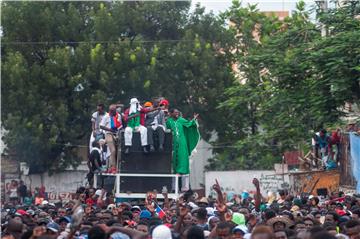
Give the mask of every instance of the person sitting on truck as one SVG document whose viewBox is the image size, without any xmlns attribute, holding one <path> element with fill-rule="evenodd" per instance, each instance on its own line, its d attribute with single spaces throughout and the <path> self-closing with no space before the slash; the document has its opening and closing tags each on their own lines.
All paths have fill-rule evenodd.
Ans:
<svg viewBox="0 0 360 239">
<path fill-rule="evenodd" d="M 126 149 L 125 150 L 125 154 L 129 154 L 130 152 L 130 148 L 132 145 L 132 141 L 133 131 L 140 132 L 141 142 L 142 148 L 143 146 L 143 151 L 144 153 L 148 153 L 148 151 L 146 147 L 148 145 L 147 138 L 147 130 L 145 126 L 141 124 L 141 113 L 145 113 L 141 106 L 139 101 L 135 98 L 130 99 L 130 106 L 129 108 L 125 110 L 124 119 L 125 123 L 126 121 L 127 126 L 124 133 L 125 145 Z"/>
<path fill-rule="evenodd" d="M 141 146 L 143 147 L 143 151 L 144 153 L 148 153 L 147 147 L 148 143 L 147 133 L 147 129 L 145 126 L 145 122 L 146 114 L 158 110 L 157 108 L 149 109 L 151 108 L 146 108 L 141 106 L 140 103 L 137 98 L 132 98 L 130 101 L 130 106 L 129 108 L 125 110 L 124 116 L 124 120 L 127 124 L 127 128 L 126 126 L 124 134 L 125 144 L 125 154 L 129 154 L 130 152 L 130 148 L 132 145 L 132 139 L 133 131 L 138 132 L 140 132 Z"/>
<path fill-rule="evenodd" d="M 165 115 L 164 111 L 160 110 L 156 110 L 156 111 L 149 112 L 146 116 L 145 121 L 145 125 L 147 129 L 147 137 L 148 143 L 150 147 L 150 152 L 154 152 L 155 151 L 154 142 L 154 135 L 155 131 L 158 136 L 159 144 L 159 151 L 162 152 L 164 148 L 165 128 Z M 147 102 L 143 105 L 146 109 L 150 110 L 154 109 L 152 102 Z"/>
</svg>

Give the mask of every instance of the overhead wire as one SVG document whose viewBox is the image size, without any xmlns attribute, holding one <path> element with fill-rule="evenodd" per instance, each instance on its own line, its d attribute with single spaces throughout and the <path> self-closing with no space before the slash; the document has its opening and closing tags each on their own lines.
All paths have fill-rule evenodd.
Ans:
<svg viewBox="0 0 360 239">
<path fill-rule="evenodd" d="M 103 41 L 99 40 L 91 41 L 43 41 L 2 41 L 3 46 L 4 45 L 55 45 L 60 44 L 58 45 L 65 44 L 84 44 L 113 43 L 125 44 L 130 43 L 169 43 L 176 42 L 174 43 L 181 42 L 194 42 L 198 40 L 192 40 L 172 39 L 167 39 L 165 40 L 132 40 L 127 41 L 123 40 Z"/>
</svg>

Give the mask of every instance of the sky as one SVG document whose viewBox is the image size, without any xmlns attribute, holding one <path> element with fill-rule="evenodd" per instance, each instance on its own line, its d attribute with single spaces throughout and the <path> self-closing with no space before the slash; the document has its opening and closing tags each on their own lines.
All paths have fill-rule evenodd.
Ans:
<svg viewBox="0 0 360 239">
<path fill-rule="evenodd" d="M 253 4 L 257 4 L 260 11 L 289 11 L 291 14 L 291 11 L 295 10 L 297 0 L 263 0 L 259 1 L 253 0 L 243 0 L 242 2 L 244 6 L 248 4 L 248 3 Z M 212 11 L 216 14 L 225 10 L 231 6 L 232 0 L 193 0 L 192 3 L 192 7 L 193 9 L 197 2 L 201 4 L 201 6 L 205 7 L 207 13 L 208 12 Z M 304 0 L 307 6 L 309 7 L 315 4 L 315 0 Z"/>
</svg>

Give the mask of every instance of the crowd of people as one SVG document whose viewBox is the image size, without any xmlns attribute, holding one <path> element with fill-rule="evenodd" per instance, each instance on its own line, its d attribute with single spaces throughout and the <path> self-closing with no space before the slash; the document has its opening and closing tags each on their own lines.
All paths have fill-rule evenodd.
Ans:
<svg viewBox="0 0 360 239">
<path fill-rule="evenodd" d="M 341 133 L 340 129 L 335 130 L 331 132 L 329 132 L 325 129 L 323 129 L 316 133 L 315 133 L 312 139 L 313 155 L 316 159 L 321 159 L 322 165 L 324 167 L 328 169 L 336 168 L 339 160 L 340 153 Z"/>
<path fill-rule="evenodd" d="M 340 162 L 340 158 L 343 153 L 346 153 L 341 151 L 342 150 L 343 136 L 344 133 L 354 133 L 360 135 L 360 126 L 356 120 L 350 120 L 347 125 L 345 129 L 336 128 L 338 129 L 332 130 L 322 129 L 314 134 L 312 138 L 312 155 L 316 162 L 315 162 L 317 167 L 323 167 L 329 169 L 336 168 Z M 320 161 L 321 165 L 318 164 L 318 161 Z"/>
<path fill-rule="evenodd" d="M 117 150 L 122 131 L 124 134 L 125 155 L 130 154 L 133 141 L 133 132 L 139 132 L 142 149 L 145 154 L 151 153 L 157 150 L 160 152 L 164 151 L 165 131 L 171 131 L 173 135 L 173 153 L 172 157 L 174 169 L 174 173 L 184 174 L 188 174 L 189 170 L 189 156 L 195 147 L 199 139 L 199 134 L 197 128 L 197 120 L 198 115 L 194 113 L 194 119 L 188 120 L 182 118 L 180 112 L 176 109 L 169 109 L 169 101 L 161 97 L 151 101 L 147 101 L 141 104 L 139 100 L 135 98 L 130 99 L 129 107 L 123 110 L 124 106 L 121 104 L 110 104 L 108 112 L 105 112 L 105 108 L 104 104 L 98 104 L 97 111 L 92 114 L 92 132 L 89 145 L 90 151 L 89 163 L 90 175 L 90 179 L 94 172 L 100 171 L 110 173 L 115 173 L 119 171 L 117 160 Z M 154 140 L 155 135 L 157 140 Z"/>
<path fill-rule="evenodd" d="M 45 200 L 28 203 L 18 201 L 18 204 L 3 204 L 1 213 L 2 233 L 2 238 L 11 239 L 73 239 L 116 239 L 135 238 L 170 239 L 180 238 L 197 239 L 207 238 L 212 239 L 248 238 L 253 239 L 307 239 L 360 238 L 360 199 L 354 196 L 346 195 L 340 192 L 324 198 L 305 194 L 293 195 L 284 190 L 279 190 L 277 196 L 262 197 L 258 179 L 252 179 L 255 189 L 254 194 L 240 195 L 232 195 L 230 199 L 222 190 L 220 184 L 216 181 L 212 188 L 218 195 L 214 198 L 206 197 L 195 199 L 191 191 L 187 191 L 177 199 L 169 199 L 166 192 L 163 193 L 164 201 L 157 200 L 157 192 L 149 192 L 143 201 L 120 201 L 114 198 L 113 194 L 100 188 L 82 187 L 77 190 L 74 200 L 55 204 Z"/>
</svg>

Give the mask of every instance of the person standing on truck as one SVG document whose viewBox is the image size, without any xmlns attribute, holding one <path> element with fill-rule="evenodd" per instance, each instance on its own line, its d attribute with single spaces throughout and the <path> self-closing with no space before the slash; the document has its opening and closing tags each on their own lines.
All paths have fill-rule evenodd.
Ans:
<svg viewBox="0 0 360 239">
<path fill-rule="evenodd" d="M 121 116 L 116 110 L 116 105 L 113 104 L 109 106 L 109 111 L 103 118 L 100 124 L 100 129 L 102 129 L 105 133 L 105 139 L 107 146 L 110 151 L 110 160 L 109 165 L 110 171 L 114 173 L 116 170 L 117 165 L 116 160 L 116 137 L 118 132 L 122 127 L 122 123 Z"/>
<path fill-rule="evenodd" d="M 92 132 L 90 136 L 89 150 L 90 154 L 92 150 L 92 145 L 94 141 L 99 141 L 99 140 L 104 138 L 104 135 L 100 128 L 100 124 L 106 112 L 105 113 L 105 108 L 104 104 L 100 103 L 97 106 L 97 111 L 95 111 L 92 115 L 91 119 L 92 127 Z"/>
<path fill-rule="evenodd" d="M 180 112 L 176 109 L 169 110 L 170 116 L 166 122 L 166 127 L 172 131 L 173 138 L 173 146 L 172 163 L 174 172 L 178 174 L 185 175 L 190 174 L 189 157 L 195 148 L 200 138 L 200 135 L 198 130 L 198 126 L 197 122 L 198 114 L 194 114 L 194 118 L 191 120 L 186 120 L 180 116 Z M 186 188 L 186 184 L 188 183 L 183 183 L 184 191 Z"/>
</svg>

